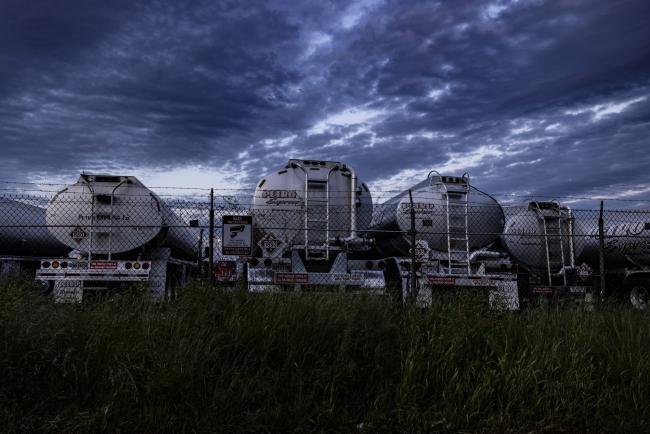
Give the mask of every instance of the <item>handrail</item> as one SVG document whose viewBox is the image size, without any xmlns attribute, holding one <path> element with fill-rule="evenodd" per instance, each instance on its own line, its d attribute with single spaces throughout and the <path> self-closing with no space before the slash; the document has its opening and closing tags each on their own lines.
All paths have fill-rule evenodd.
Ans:
<svg viewBox="0 0 650 434">
<path fill-rule="evenodd" d="M 93 223 L 95 218 L 94 211 L 94 207 L 95 197 L 94 190 L 90 184 L 86 183 L 85 182 L 85 186 L 90 190 L 91 194 L 91 206 L 90 225 L 89 242 L 88 253 L 88 257 L 89 269 L 90 267 L 90 263 L 92 259 L 92 254 L 93 232 Z"/>
<path fill-rule="evenodd" d="M 308 180 L 309 178 L 307 170 L 300 164 L 295 161 L 291 163 L 294 164 L 302 170 L 305 176 L 304 195 L 304 205 L 305 209 L 304 216 L 304 243 L 305 251 L 308 247 Z"/>
<path fill-rule="evenodd" d="M 351 219 L 350 232 L 351 238 L 356 238 L 357 227 L 356 208 L 356 202 L 357 178 L 356 173 L 352 167 L 346 166 L 346 168 L 350 171 L 351 175 L 350 184 L 351 184 L 350 193 Z M 328 175 L 328 181 L 329 179 L 329 173 Z"/>
<path fill-rule="evenodd" d="M 109 232 L 108 249 L 108 260 L 111 260 L 112 256 L 112 243 L 113 221 L 113 212 L 114 196 L 115 192 L 120 186 L 128 181 L 128 178 L 126 178 L 115 186 L 111 192 L 110 216 L 109 224 L 110 228 Z"/>
</svg>

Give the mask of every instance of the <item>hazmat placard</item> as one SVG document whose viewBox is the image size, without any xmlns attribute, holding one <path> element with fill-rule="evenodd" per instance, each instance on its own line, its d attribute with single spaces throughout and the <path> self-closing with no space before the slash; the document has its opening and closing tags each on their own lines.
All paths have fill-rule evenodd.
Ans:
<svg viewBox="0 0 650 434">
<path fill-rule="evenodd" d="M 276 257 L 281 255 L 283 251 L 284 242 L 276 237 L 272 232 L 270 232 L 257 242 L 258 246 L 262 249 L 263 256 L 268 257 Z"/>
<path fill-rule="evenodd" d="M 420 262 L 426 262 L 429 258 L 430 249 L 426 240 L 417 240 L 415 244 L 415 252 L 416 260 Z M 413 254 L 413 249 L 410 249 L 408 253 Z"/>
<path fill-rule="evenodd" d="M 252 216 L 224 215 L 222 227 L 222 254 L 227 255 L 250 256 L 252 252 Z"/>
</svg>

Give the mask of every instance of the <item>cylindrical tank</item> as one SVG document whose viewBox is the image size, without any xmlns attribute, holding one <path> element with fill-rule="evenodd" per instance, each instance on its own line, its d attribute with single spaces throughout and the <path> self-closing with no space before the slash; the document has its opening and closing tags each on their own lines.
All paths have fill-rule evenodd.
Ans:
<svg viewBox="0 0 650 434">
<path fill-rule="evenodd" d="M 42 257 L 55 257 L 64 255 L 71 249 L 53 236 L 46 228 L 45 209 L 16 200 L 5 198 L 0 198 L 0 254 L 5 255 Z"/>
<path fill-rule="evenodd" d="M 474 250 L 488 245 L 497 240 L 502 231 L 504 223 L 504 214 L 499 204 L 490 196 L 471 186 L 467 177 L 443 176 L 436 174 L 410 188 L 415 212 L 415 228 L 418 240 L 426 241 L 430 249 L 441 252 L 448 252 L 448 232 L 452 233 L 452 238 L 462 238 L 467 231 L 469 250 Z M 377 248 L 381 254 L 388 256 L 408 256 L 410 249 L 411 210 L 409 190 L 406 190 L 379 206 L 375 207 L 371 235 L 376 241 Z M 464 242 L 455 247 L 452 239 L 452 251 L 464 246 Z M 449 223 L 447 218 L 449 208 Z M 465 221 L 465 211 L 468 217 Z"/>
<path fill-rule="evenodd" d="M 162 200 L 133 176 L 121 176 L 82 174 L 77 182 L 63 189 L 53 197 L 47 207 L 46 220 L 50 232 L 61 242 L 73 249 L 98 255 L 117 254 L 133 251 L 145 246 L 160 247 L 171 247 L 173 256 L 188 259 L 196 258 L 198 246 L 198 232 L 180 219 Z"/>
<path fill-rule="evenodd" d="M 629 267 L 650 267 L 650 213 L 634 212 L 627 212 L 626 216 L 628 221 L 614 224 L 604 224 L 604 248 L 606 267 L 610 269 Z M 599 240 L 597 222 L 580 222 L 586 227 L 584 241 L 584 249 L 580 258 L 594 267 L 598 267 L 599 255 Z M 614 219 L 622 217 L 608 212 L 605 217 L 605 221 Z"/>
<path fill-rule="evenodd" d="M 507 215 L 505 228 L 501 239 L 504 246 L 512 256 L 515 261 L 526 267 L 534 269 L 546 269 L 549 262 L 553 272 L 558 272 L 562 267 L 571 265 L 571 253 L 576 259 L 582 251 L 583 247 L 581 227 L 573 223 L 569 210 L 555 202 L 531 202 L 525 206 L 507 208 Z M 545 224 L 547 236 L 544 235 Z"/>
<path fill-rule="evenodd" d="M 275 251 L 286 251 L 297 245 L 321 246 L 335 239 L 355 238 L 362 232 L 368 229 L 372 215 L 372 200 L 368 188 L 357 177 L 355 172 L 351 167 L 339 162 L 292 159 L 283 167 L 265 176 L 258 182 L 252 202 L 252 212 L 254 216 L 255 240 L 270 240 L 280 245 Z"/>
</svg>

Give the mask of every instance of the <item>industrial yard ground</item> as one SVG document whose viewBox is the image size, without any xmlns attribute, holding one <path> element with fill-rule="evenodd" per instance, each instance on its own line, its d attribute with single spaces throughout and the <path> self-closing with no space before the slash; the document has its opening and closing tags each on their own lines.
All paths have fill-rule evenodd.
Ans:
<svg viewBox="0 0 650 434">
<path fill-rule="evenodd" d="M 288 296 L 217 292 L 193 283 L 175 302 L 156 303 L 138 294 L 77 305 L 55 305 L 27 280 L 1 283 L 0 294 L 0 422 L 1 432 L 343 432 L 347 433 L 390 432 L 551 433 L 648 432 L 650 428 L 650 315 L 622 307 L 598 306 L 592 311 L 577 307 L 543 307 L 520 312 L 494 312 L 472 295 L 441 302 L 431 308 L 399 307 L 381 297 L 304 294 Z"/>
</svg>

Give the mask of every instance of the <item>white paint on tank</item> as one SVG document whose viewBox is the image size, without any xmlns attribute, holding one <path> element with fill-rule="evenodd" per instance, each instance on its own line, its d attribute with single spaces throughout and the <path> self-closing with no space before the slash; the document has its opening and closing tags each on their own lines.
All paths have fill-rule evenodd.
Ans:
<svg viewBox="0 0 650 434">
<path fill-rule="evenodd" d="M 504 246 L 519 264 L 536 269 L 547 269 L 547 239 L 544 235 L 544 222 L 533 208 L 536 201 L 524 206 L 510 208 L 501 240 Z M 562 252 L 564 255 L 564 265 L 569 265 L 572 246 L 575 257 L 579 257 L 583 249 L 583 235 L 580 226 L 570 223 L 568 211 L 565 207 L 561 209 L 561 237 L 550 233 L 550 222 L 546 224 L 549 228 L 547 233 L 549 242 L 549 258 L 552 264 L 561 262 Z M 558 272 L 562 265 L 558 265 L 552 272 Z M 573 247 L 569 236 L 572 232 L 573 236 Z M 561 240 L 563 252 L 560 248 L 559 240 Z"/>
<path fill-rule="evenodd" d="M 195 256 L 198 245 L 198 234 L 195 228 L 190 228 L 156 195 L 133 176 L 121 176 L 82 174 L 77 182 L 63 189 L 52 198 L 47 208 L 46 219 L 49 230 L 59 241 L 76 250 L 96 254 L 120 253 L 132 251 L 148 244 L 167 245 L 175 251 L 176 255 L 191 258 Z"/>
<path fill-rule="evenodd" d="M 252 210 L 255 221 L 255 233 L 254 238 L 258 240 L 271 234 L 276 238 L 282 240 L 283 246 L 288 249 L 295 245 L 303 245 L 306 231 L 310 245 L 324 243 L 326 234 L 331 239 L 336 237 L 345 238 L 350 236 L 353 228 L 359 232 L 368 229 L 372 213 L 372 201 L 370 193 L 362 181 L 354 178 L 354 170 L 340 162 L 309 160 L 289 160 L 288 164 L 267 175 L 258 182 L 252 202 Z M 305 231 L 307 224 L 310 230 Z"/>
<path fill-rule="evenodd" d="M 45 209 L 16 200 L 5 198 L 0 198 L 0 254 L 7 255 L 44 257 L 52 257 L 66 254 L 70 249 L 53 236 L 46 228 Z"/>
<path fill-rule="evenodd" d="M 415 212 L 415 226 L 417 239 L 426 240 L 430 249 L 446 253 L 448 249 L 447 228 L 447 202 L 445 194 L 458 195 L 457 204 L 463 204 L 465 187 L 448 182 L 447 188 L 431 179 L 427 179 L 410 188 Z M 383 255 L 408 255 L 410 250 L 411 208 L 408 189 L 375 208 L 371 234 L 377 241 L 377 247 Z M 499 204 L 490 196 L 470 186 L 467 202 L 467 223 L 470 251 L 486 246 L 497 240 L 503 230 L 504 214 Z M 452 206 L 450 224 L 454 225 L 454 219 L 463 220 L 458 224 L 464 227 L 465 206 Z M 442 177 L 446 179 L 461 182 L 461 177 Z"/>
</svg>

